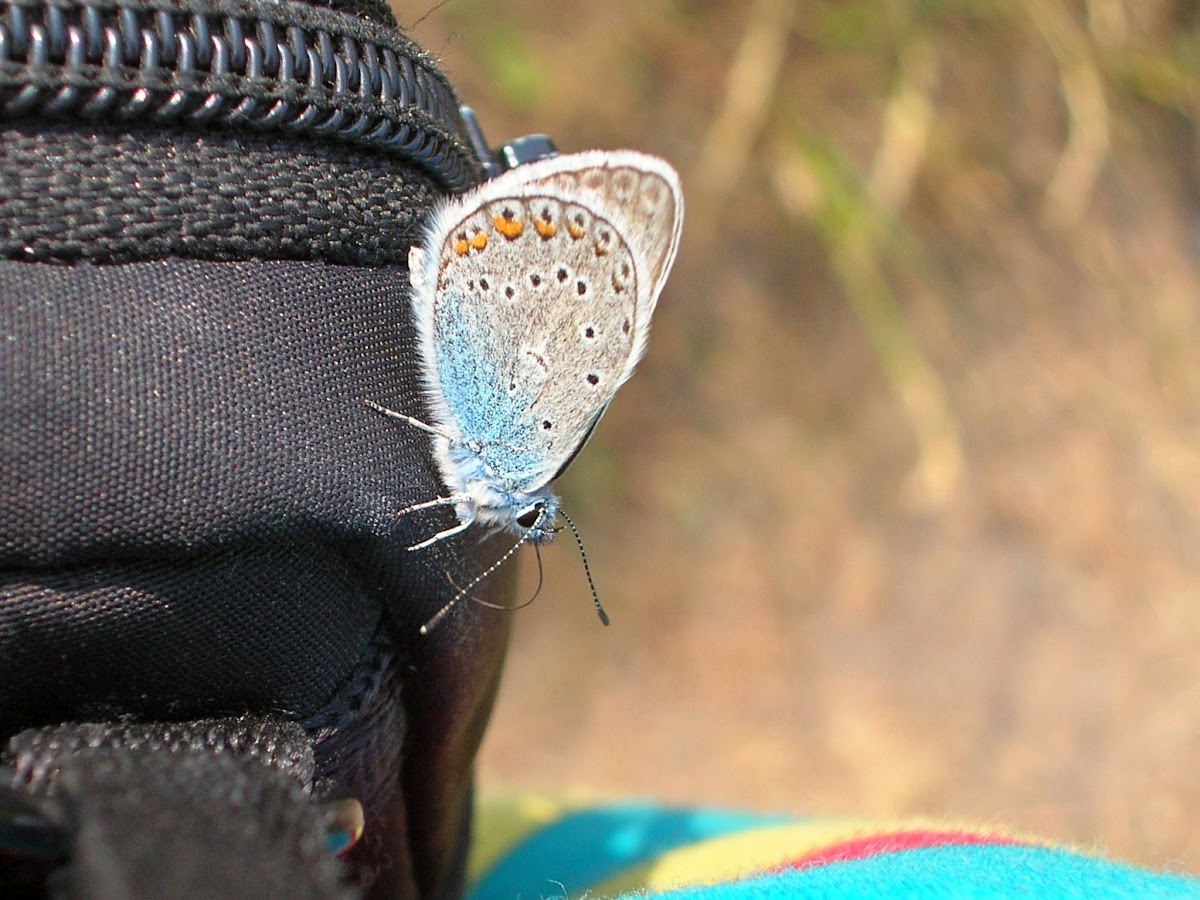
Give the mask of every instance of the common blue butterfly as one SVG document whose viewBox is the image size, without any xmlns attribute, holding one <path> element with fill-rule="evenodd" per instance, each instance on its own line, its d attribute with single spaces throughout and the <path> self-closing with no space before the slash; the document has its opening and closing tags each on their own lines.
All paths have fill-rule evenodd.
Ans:
<svg viewBox="0 0 1200 900">
<path fill-rule="evenodd" d="M 526 543 L 551 541 L 560 503 L 549 487 L 583 447 L 619 387 L 629 378 L 646 347 L 652 313 L 676 255 L 682 226 L 683 198 L 678 174 L 662 159 L 621 149 L 561 155 L 515 167 L 461 196 L 446 199 L 433 213 L 421 239 L 409 252 L 412 305 L 429 422 L 370 403 L 373 408 L 427 431 L 432 437 L 433 455 L 449 494 L 408 507 L 404 512 L 451 505 L 459 522 L 411 547 L 419 550 L 474 526 L 509 529 Z"/>
</svg>

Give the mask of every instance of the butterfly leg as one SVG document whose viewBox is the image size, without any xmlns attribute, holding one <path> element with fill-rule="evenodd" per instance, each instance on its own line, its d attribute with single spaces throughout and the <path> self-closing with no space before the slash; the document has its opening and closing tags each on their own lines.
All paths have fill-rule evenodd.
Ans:
<svg viewBox="0 0 1200 900">
<path fill-rule="evenodd" d="M 454 505 L 469 498 L 465 495 L 460 494 L 447 497 L 439 497 L 432 500 L 414 504 L 399 511 L 398 516 L 404 515 L 415 511 L 444 506 Z M 453 536 L 467 529 L 473 522 L 472 518 L 453 527 L 440 532 L 427 539 L 407 548 L 411 551 L 423 549 L 435 543 Z"/>
<path fill-rule="evenodd" d="M 440 532 L 427 539 L 407 548 L 410 551 L 420 550 L 428 547 L 440 541 L 458 534 L 464 531 L 472 525 L 474 521 L 467 521 Z"/>
<path fill-rule="evenodd" d="M 395 418 L 426 432 L 436 436 L 449 437 L 443 430 L 430 425 L 418 419 L 390 409 L 368 399 L 362 400 L 366 406 L 389 417 Z"/>
<path fill-rule="evenodd" d="M 436 507 L 454 505 L 467 499 L 467 495 L 458 494 L 447 497 L 439 497 L 432 500 L 418 503 L 399 510 L 395 515 L 402 516 L 412 512 Z"/>
</svg>

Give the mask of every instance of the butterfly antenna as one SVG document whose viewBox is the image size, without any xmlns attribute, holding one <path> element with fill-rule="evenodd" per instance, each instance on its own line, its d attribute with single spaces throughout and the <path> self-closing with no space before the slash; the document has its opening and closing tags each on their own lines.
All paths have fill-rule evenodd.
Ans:
<svg viewBox="0 0 1200 900">
<path fill-rule="evenodd" d="M 538 581 L 532 596 L 522 603 L 515 605 L 506 605 L 493 603 L 479 598 L 472 594 L 467 593 L 472 585 L 460 589 L 451 576 L 447 572 L 447 579 L 449 583 L 472 601 L 479 605 L 494 609 L 508 611 L 514 611 L 522 609 L 532 604 L 540 594 L 544 583 L 544 569 L 539 545 L 533 544 L 538 571 Z"/>
<path fill-rule="evenodd" d="M 595 609 L 599 618 L 603 625 L 608 626 L 611 621 L 603 608 L 596 589 L 582 540 L 578 530 L 568 515 L 561 508 L 558 512 L 567 523 L 576 541 L 585 573 L 593 599 Z"/>
<path fill-rule="evenodd" d="M 540 594 L 544 583 L 544 569 L 539 544 L 533 544 L 538 570 L 538 578 L 537 585 L 533 594 L 522 606 L 526 606 L 533 602 Z"/>
<path fill-rule="evenodd" d="M 446 573 L 447 582 L 460 592 L 461 597 L 470 600 L 478 605 L 493 609 L 510 612 L 522 609 L 531 604 L 536 598 L 537 594 L 526 601 L 516 605 L 507 605 L 494 603 L 480 598 L 469 592 L 469 586 L 461 589 L 450 574 Z"/>
<path fill-rule="evenodd" d="M 524 544 L 530 539 L 528 530 L 524 535 L 505 552 L 502 556 L 464 586 L 458 589 L 455 595 L 418 630 L 421 635 L 427 635 L 463 597 L 467 596 L 474 587 L 487 578 L 501 566 Z M 520 606 L 514 607 L 491 603 L 471 596 L 471 599 L 480 605 L 503 610 L 519 609 L 531 602 L 533 598 Z"/>
</svg>

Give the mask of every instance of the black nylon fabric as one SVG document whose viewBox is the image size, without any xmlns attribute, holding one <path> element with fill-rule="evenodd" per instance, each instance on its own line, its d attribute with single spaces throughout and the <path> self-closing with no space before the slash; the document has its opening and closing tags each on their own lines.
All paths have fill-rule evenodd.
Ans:
<svg viewBox="0 0 1200 900">
<path fill-rule="evenodd" d="M 311 744 L 312 788 L 359 798 L 366 812 L 366 832 L 348 860 L 370 897 L 451 898 L 462 892 L 472 793 L 472 766 L 497 689 L 510 618 L 464 601 L 426 638 L 417 629 L 512 543 L 473 530 L 414 554 L 405 548 L 455 522 L 446 508 L 398 518 L 396 510 L 443 493 L 424 433 L 368 409 L 364 399 L 423 416 L 405 265 L 409 245 L 438 190 L 428 171 L 351 143 L 235 128 L 21 119 L 0 123 L 0 740 L 20 733 L 53 734 L 64 721 L 73 734 L 122 734 L 144 722 L 158 742 L 145 776 L 153 830 L 182 838 L 185 856 L 172 896 L 203 894 L 205 864 L 221 866 L 230 832 L 212 841 L 170 802 L 173 758 L 188 773 L 257 791 L 267 782 L 239 767 L 263 757 L 235 740 L 198 749 L 170 736 L 212 727 L 196 720 L 273 715 L 299 724 Z M 140 789 L 139 762 L 93 757 L 90 771 L 75 770 L 79 820 L 94 824 L 58 883 L 100 889 L 94 896 L 123 896 L 122 880 L 106 882 L 123 835 L 140 826 L 136 808 L 120 796 Z M 259 833 L 306 841 L 291 824 L 305 797 L 271 789 Z M 341 0 L 330 7 L 357 14 L 372 35 L 391 25 L 391 15 L 374 0 Z M 515 568 L 510 564 L 471 591 L 486 602 L 509 600 Z M 137 873 L 176 875 L 148 855 Z M 34 752 L 10 743 L 7 763 Z M 298 892 L 315 868 L 296 868 Z M 0 845 L 0 891 L 7 882 Z"/>
<path fill-rule="evenodd" d="M 364 397 L 413 410 L 415 372 L 400 363 L 413 337 L 406 307 L 406 272 L 295 263 L 208 263 L 171 260 L 126 266 L 65 268 L 0 262 L 5 301 L 0 309 L 0 582 L 4 598 L 0 609 L 0 719 L 4 727 L 24 726 L 69 700 L 78 715 L 170 709 L 180 716 L 268 701 L 304 717 L 331 694 L 380 624 L 388 584 L 398 581 L 401 563 L 436 567 L 448 547 L 407 554 L 406 547 L 448 523 L 446 510 L 397 518 L 396 510 L 442 491 L 427 457 L 427 437 L 365 407 Z M 130 705 L 124 686 L 147 670 L 155 675 Z M 414 629 L 438 607 L 426 601 L 406 627 Z"/>
<path fill-rule="evenodd" d="M 394 158 L 337 145 L 247 133 L 234 134 L 175 127 L 166 131 L 139 127 L 96 126 L 86 130 L 62 123 L 22 120 L 0 127 L 0 257 L 23 261 L 70 262 L 84 260 L 108 263 L 178 256 L 206 259 L 302 259 L 360 265 L 406 265 L 407 252 L 426 209 L 437 196 L 432 178 L 416 169 L 399 166 Z"/>
<path fill-rule="evenodd" d="M 352 788 L 368 808 L 368 831 L 356 860 L 382 896 L 454 896 L 461 881 L 469 812 L 471 766 L 494 695 L 507 634 L 507 617 L 465 602 L 427 638 L 417 630 L 454 592 L 446 573 L 462 584 L 508 546 L 469 533 L 414 554 L 404 548 L 454 522 L 447 509 L 397 517 L 397 509 L 441 492 L 424 435 L 368 409 L 364 397 L 421 415 L 405 272 L 300 262 L 167 260 L 111 266 L 0 263 L 0 733 L 58 722 L 116 718 L 181 719 L 273 710 L 310 722 L 326 776 Z M 479 596 L 503 602 L 512 569 L 480 585 Z M 385 669 L 379 670 L 379 640 L 386 635 Z M 364 671 L 374 687 L 355 687 Z"/>
<path fill-rule="evenodd" d="M 276 718 L 243 716 L 230 719 L 198 720 L 186 723 L 146 724 L 126 722 L 61 726 L 19 732 L 9 740 L 1 757 L 12 772 L 11 783 L 28 788 L 35 795 L 48 796 L 53 791 L 64 760 L 90 752 L 122 750 L 134 753 L 207 752 L 216 755 L 236 755 L 287 775 L 297 786 L 310 786 L 314 780 L 315 764 L 312 746 L 300 724 Z"/>
<path fill-rule="evenodd" d="M 75 830 L 76 843 L 68 865 L 54 877 L 52 896 L 77 900 L 166 897 L 278 897 L 334 900 L 355 895 L 342 881 L 338 862 L 324 850 L 319 820 L 296 781 L 248 757 L 183 749 L 172 753 L 105 748 L 85 751 L 66 761 L 60 776 L 60 801 Z"/>
<path fill-rule="evenodd" d="M 38 799 L 26 818 L 40 822 L 40 831 L 24 825 L 42 869 L 55 862 L 66 863 L 51 879 L 53 896 L 87 898 L 173 896 L 262 896 L 336 898 L 352 896 L 341 867 L 324 847 L 329 799 L 310 800 L 315 764 L 312 744 L 301 725 L 275 717 L 242 717 L 180 723 L 115 723 L 71 725 L 22 732 L 9 740 L 5 753 L 9 785 L 0 784 L 0 795 L 21 803 L 20 796 L 2 793 L 8 786 L 21 787 Z M 213 867 L 213 855 L 219 855 L 221 864 Z M 26 887 L 40 880 L 26 877 Z"/>
<path fill-rule="evenodd" d="M 385 25 L 395 26 L 395 19 L 391 7 L 380 0 L 333 0 L 325 5 L 331 9 L 357 16 L 362 19 Z"/>
</svg>

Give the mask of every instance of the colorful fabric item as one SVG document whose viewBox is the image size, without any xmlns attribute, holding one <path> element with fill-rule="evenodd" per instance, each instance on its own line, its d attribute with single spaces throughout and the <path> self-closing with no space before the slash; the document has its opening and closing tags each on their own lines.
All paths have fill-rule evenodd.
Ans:
<svg viewBox="0 0 1200 900">
<path fill-rule="evenodd" d="M 580 798 L 519 795 L 486 799 L 477 812 L 475 844 L 469 870 L 468 900 L 534 900 L 565 897 L 683 900 L 764 900 L 794 896 L 864 900 L 891 898 L 1126 897 L 1200 899 L 1200 880 L 1184 874 L 1158 873 L 1110 861 L 999 828 L 958 826 L 924 821 L 870 822 L 784 817 L 665 807 L 649 803 L 599 804 Z"/>
</svg>

